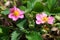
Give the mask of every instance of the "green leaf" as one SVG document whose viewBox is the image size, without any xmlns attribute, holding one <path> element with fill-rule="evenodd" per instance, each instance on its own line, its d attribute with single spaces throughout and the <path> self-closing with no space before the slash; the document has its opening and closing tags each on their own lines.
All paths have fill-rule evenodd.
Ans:
<svg viewBox="0 0 60 40">
<path fill-rule="evenodd" d="M 16 31 L 14 31 L 11 36 L 11 40 L 18 40 L 18 36 L 21 34 Z"/>
<path fill-rule="evenodd" d="M 53 24 L 56 25 L 60 30 L 60 23 L 59 22 L 57 23 Z"/>
<path fill-rule="evenodd" d="M 29 40 L 43 40 L 41 36 L 38 32 L 32 32 L 28 34 L 27 33 L 26 38 Z"/>
<path fill-rule="evenodd" d="M 43 7 L 42 3 L 38 2 L 36 2 L 35 7 L 34 5 L 33 11 L 38 12 L 39 12 L 43 11 L 44 7 Z"/>
<path fill-rule="evenodd" d="M 0 28 L 0 33 L 3 33 L 3 31 L 1 27 Z"/>
<path fill-rule="evenodd" d="M 1 12 L 2 14 L 7 15 L 9 14 L 9 9 L 5 9 L 5 10 Z"/>
<path fill-rule="evenodd" d="M 0 25 L 0 36 L 4 36 L 9 35 L 9 29 L 10 28 L 4 27 Z"/>
<path fill-rule="evenodd" d="M 30 33 L 25 29 L 24 28 L 26 24 L 24 23 L 26 23 L 26 19 L 22 20 L 17 21 L 17 26 L 19 29 L 20 30 L 25 33 Z"/>
<path fill-rule="evenodd" d="M 56 15 L 55 18 L 58 20 L 60 20 L 60 16 Z"/>
<path fill-rule="evenodd" d="M 25 6 L 21 6 L 19 7 L 21 10 L 25 10 L 27 8 Z"/>
<path fill-rule="evenodd" d="M 0 36 L 0 40 L 9 40 L 9 37 L 7 36 L 2 36 L 1 38 Z"/>
<path fill-rule="evenodd" d="M 30 12 L 34 7 L 36 3 L 36 2 L 40 2 L 40 0 L 30 0 L 28 1 L 27 2 L 27 10 L 26 8 L 25 13 Z"/>
<path fill-rule="evenodd" d="M 4 27 L 0 25 L 0 40 L 9 40 L 9 36 L 8 38 L 9 34 L 9 28 L 5 27 Z"/>
<path fill-rule="evenodd" d="M 60 13 L 60 7 L 57 7 L 53 9 L 52 8 L 51 12 L 56 13 Z"/>
<path fill-rule="evenodd" d="M 25 21 L 26 23 L 26 18 L 25 20 L 20 20 L 17 22 L 17 26 L 21 29 L 25 29 L 23 28 L 24 26 Z"/>
<path fill-rule="evenodd" d="M 56 3 L 56 0 L 47 0 L 47 4 L 49 9 L 51 9 L 52 6 L 53 8 Z"/>
</svg>

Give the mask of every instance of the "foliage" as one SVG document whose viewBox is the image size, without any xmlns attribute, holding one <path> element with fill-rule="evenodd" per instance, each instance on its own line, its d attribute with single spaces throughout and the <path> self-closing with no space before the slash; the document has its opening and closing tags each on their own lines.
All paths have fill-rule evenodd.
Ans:
<svg viewBox="0 0 60 40">
<path fill-rule="evenodd" d="M 10 3 L 8 3 L 8 0 L 2 0 L 0 1 L 0 40 L 50 40 L 50 39 L 52 40 L 53 39 L 53 40 L 60 40 L 60 5 L 59 4 L 60 1 L 59 0 L 9 0 Z M 49 23 L 39 24 L 40 25 L 36 24 L 36 14 L 38 14 L 38 13 L 41 14 L 42 12 L 45 12 L 48 16 L 53 16 L 56 19 L 54 20 L 54 24 L 48 24 Z M 21 10 L 24 11 L 24 18 L 23 19 L 18 19 L 17 21 L 14 21 L 7 16 L 9 15 L 10 12 L 10 8 L 12 8 L 15 6 L 19 9 Z M 56 27 L 57 28 L 57 30 L 55 30 L 54 33 L 53 30 L 51 30 L 53 27 Z M 44 37 L 48 35 L 49 37 Z M 45 36 L 42 35 L 46 34 Z M 53 33 L 52 32 L 53 32 Z"/>
</svg>

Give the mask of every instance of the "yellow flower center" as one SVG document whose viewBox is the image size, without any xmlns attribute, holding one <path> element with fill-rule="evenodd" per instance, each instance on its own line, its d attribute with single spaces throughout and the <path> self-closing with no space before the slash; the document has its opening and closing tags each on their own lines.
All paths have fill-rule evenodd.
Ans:
<svg viewBox="0 0 60 40">
<path fill-rule="evenodd" d="M 43 16 L 42 21 L 47 22 L 48 21 L 48 17 L 44 17 Z"/>
<path fill-rule="evenodd" d="M 18 11 L 14 11 L 14 16 L 19 16 L 19 12 Z"/>
</svg>

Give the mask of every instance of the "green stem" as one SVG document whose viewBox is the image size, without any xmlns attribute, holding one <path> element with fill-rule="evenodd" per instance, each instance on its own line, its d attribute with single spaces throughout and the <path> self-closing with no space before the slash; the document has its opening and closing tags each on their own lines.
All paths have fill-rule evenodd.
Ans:
<svg viewBox="0 0 60 40">
<path fill-rule="evenodd" d="M 14 0 L 14 6 L 16 6 L 16 1 Z"/>
</svg>

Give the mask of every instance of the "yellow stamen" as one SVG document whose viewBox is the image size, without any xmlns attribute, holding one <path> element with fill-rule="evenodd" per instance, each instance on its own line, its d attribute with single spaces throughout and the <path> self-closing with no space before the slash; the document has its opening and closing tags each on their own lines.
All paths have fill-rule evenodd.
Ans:
<svg viewBox="0 0 60 40">
<path fill-rule="evenodd" d="M 14 16 L 19 16 L 19 12 L 18 11 L 14 11 Z"/>
<path fill-rule="evenodd" d="M 43 16 L 42 21 L 47 22 L 48 20 L 48 18 L 47 17 L 44 17 Z"/>
</svg>

